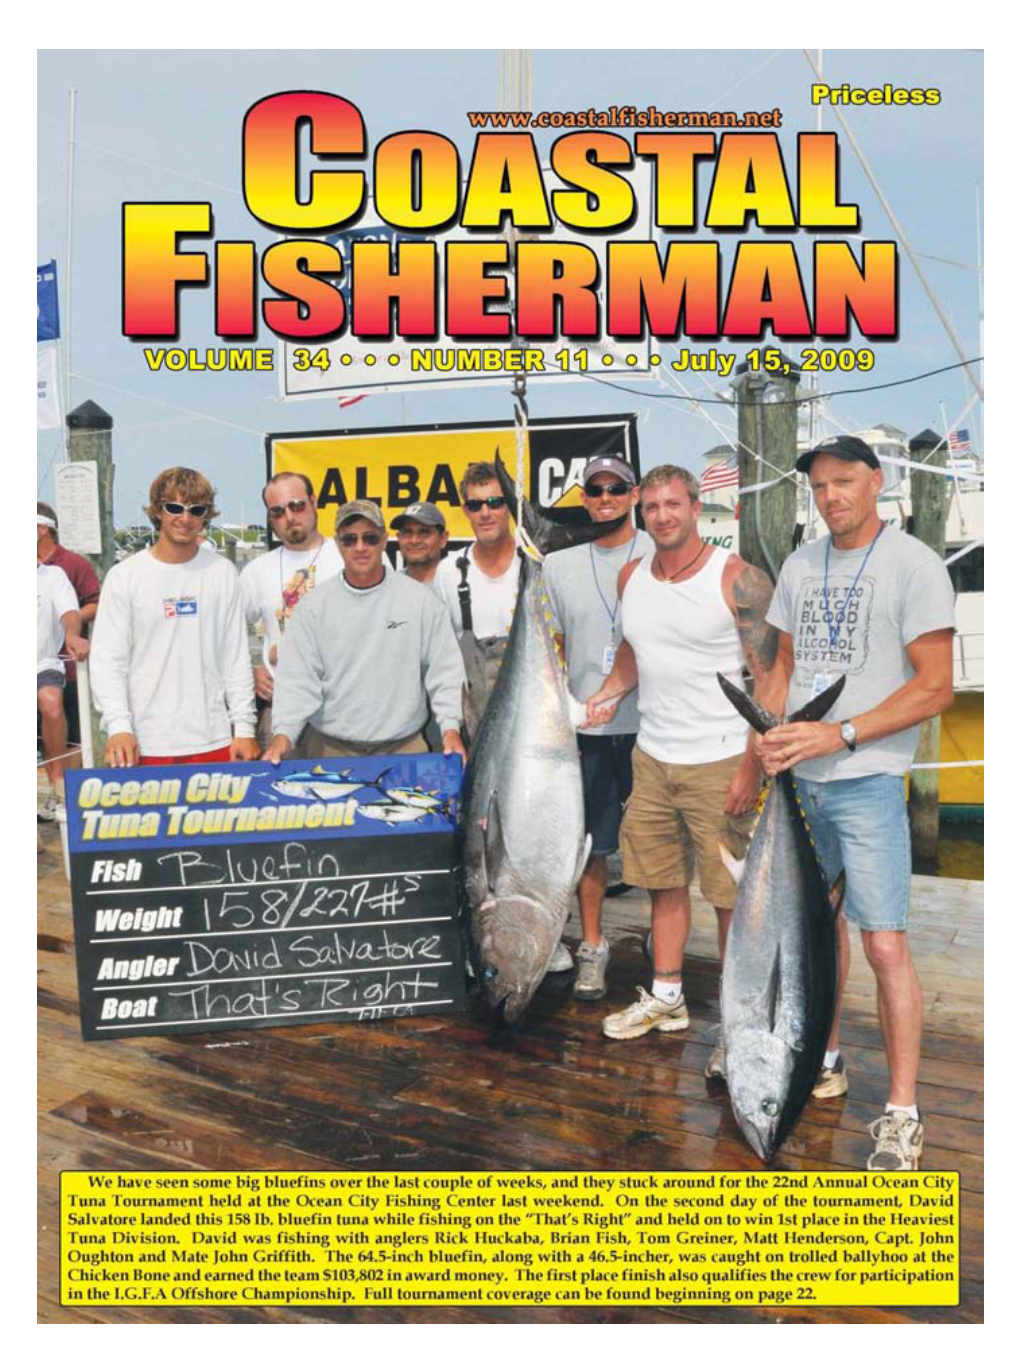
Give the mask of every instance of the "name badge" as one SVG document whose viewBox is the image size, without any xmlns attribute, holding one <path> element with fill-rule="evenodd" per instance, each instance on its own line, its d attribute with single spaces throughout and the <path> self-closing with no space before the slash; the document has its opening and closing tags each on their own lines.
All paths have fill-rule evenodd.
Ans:
<svg viewBox="0 0 1020 1360">
<path fill-rule="evenodd" d="M 812 698 L 817 697 L 830 687 L 830 679 L 829 674 L 825 671 L 819 671 L 815 673 L 812 688 Z"/>
<path fill-rule="evenodd" d="M 616 647 L 612 645 L 607 645 L 604 649 L 602 665 L 602 674 L 609 675 L 612 671 L 614 665 L 616 652 Z"/>
</svg>

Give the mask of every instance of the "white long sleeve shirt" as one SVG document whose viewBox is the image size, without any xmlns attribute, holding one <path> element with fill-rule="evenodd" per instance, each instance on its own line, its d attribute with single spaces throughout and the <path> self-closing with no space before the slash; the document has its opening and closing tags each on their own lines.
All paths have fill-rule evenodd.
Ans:
<svg viewBox="0 0 1020 1360">
<path fill-rule="evenodd" d="M 238 577 L 233 565 L 213 553 L 199 552 L 184 564 L 163 563 L 147 549 L 114 566 L 106 578 L 93 631 L 90 666 L 93 694 L 108 736 L 133 732 L 143 755 L 190 755 L 218 749 L 237 737 L 254 737 L 255 723 L 253 682 Z"/>
</svg>

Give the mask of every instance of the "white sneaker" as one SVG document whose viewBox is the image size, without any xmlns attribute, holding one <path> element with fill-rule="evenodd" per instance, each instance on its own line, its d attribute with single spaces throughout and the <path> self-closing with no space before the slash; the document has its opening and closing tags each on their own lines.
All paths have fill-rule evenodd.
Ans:
<svg viewBox="0 0 1020 1360">
<path fill-rule="evenodd" d="M 612 1013 L 603 1019 L 602 1029 L 605 1036 L 615 1039 L 632 1039 L 643 1035 L 653 1029 L 660 1029 L 666 1032 L 683 1030 L 689 1027 L 689 1017 L 683 997 L 673 1006 L 638 987 L 639 1000 L 624 1010 Z"/>
<path fill-rule="evenodd" d="M 602 939 L 597 947 L 582 940 L 578 948 L 576 958 L 577 974 L 573 986 L 573 996 L 577 999 L 592 1001 L 600 1000 L 605 996 L 607 991 L 605 979 L 610 950 L 606 940 Z"/>
<path fill-rule="evenodd" d="M 570 971 L 574 965 L 573 958 L 568 948 L 561 940 L 556 947 L 547 968 L 546 973 L 560 973 Z"/>
<path fill-rule="evenodd" d="M 37 800 L 37 819 L 44 822 L 66 821 L 66 807 L 63 799 L 56 791 L 51 789 L 45 798 L 40 804 Z"/>
<path fill-rule="evenodd" d="M 917 1171 L 923 1147 L 923 1124 L 920 1119 L 914 1120 L 905 1110 L 886 1113 L 869 1125 L 869 1130 L 876 1143 L 875 1150 L 868 1159 L 867 1167 L 868 1171 Z"/>
</svg>

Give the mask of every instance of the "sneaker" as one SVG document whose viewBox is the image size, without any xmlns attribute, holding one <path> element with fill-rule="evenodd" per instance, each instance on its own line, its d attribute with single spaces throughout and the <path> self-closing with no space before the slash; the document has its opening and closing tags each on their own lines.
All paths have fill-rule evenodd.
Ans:
<svg viewBox="0 0 1020 1360">
<path fill-rule="evenodd" d="M 603 939 L 597 947 L 583 941 L 578 948 L 576 956 L 577 976 L 573 985 L 573 994 L 576 999 L 594 1001 L 602 999 L 606 994 L 605 976 L 610 953 L 608 943 Z"/>
<path fill-rule="evenodd" d="M 639 1037 L 653 1029 L 660 1029 L 666 1032 L 680 1031 L 688 1028 L 689 1018 L 685 1002 L 682 997 L 673 1007 L 638 986 L 639 1000 L 626 1009 L 606 1016 L 602 1023 L 602 1031 L 607 1037 L 626 1040 Z"/>
<path fill-rule="evenodd" d="M 841 1053 L 832 1068 L 822 1067 L 812 1093 L 815 1099 L 830 1099 L 845 1095 L 848 1089 L 848 1082 L 845 1070 L 843 1057 Z"/>
<path fill-rule="evenodd" d="M 716 1045 L 711 1054 L 704 1070 L 705 1078 L 726 1081 L 726 1051 L 724 1042 Z"/>
<path fill-rule="evenodd" d="M 868 1159 L 867 1169 L 873 1171 L 914 1171 L 918 1169 L 923 1146 L 923 1124 L 920 1119 L 913 1119 L 906 1112 L 898 1111 L 884 1114 L 869 1125 L 869 1130 L 876 1143 L 875 1150 Z"/>
<path fill-rule="evenodd" d="M 561 940 L 557 945 L 546 970 L 547 973 L 560 973 L 570 971 L 574 965 L 573 958 L 568 948 Z"/>
<path fill-rule="evenodd" d="M 62 797 L 55 791 L 51 790 L 43 801 L 37 804 L 37 820 L 47 822 L 66 821 L 66 808 Z"/>
</svg>

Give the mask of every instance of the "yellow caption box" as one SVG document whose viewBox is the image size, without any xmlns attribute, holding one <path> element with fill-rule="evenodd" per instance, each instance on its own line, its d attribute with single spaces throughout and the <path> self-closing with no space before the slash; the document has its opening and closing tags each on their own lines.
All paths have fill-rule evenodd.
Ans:
<svg viewBox="0 0 1020 1360">
<path fill-rule="evenodd" d="M 520 1305 L 945 1306 L 959 1303 L 959 1176 L 955 1173 L 430 1173 L 73 1173 L 61 1174 L 61 1303 L 97 1305 Z"/>
</svg>

